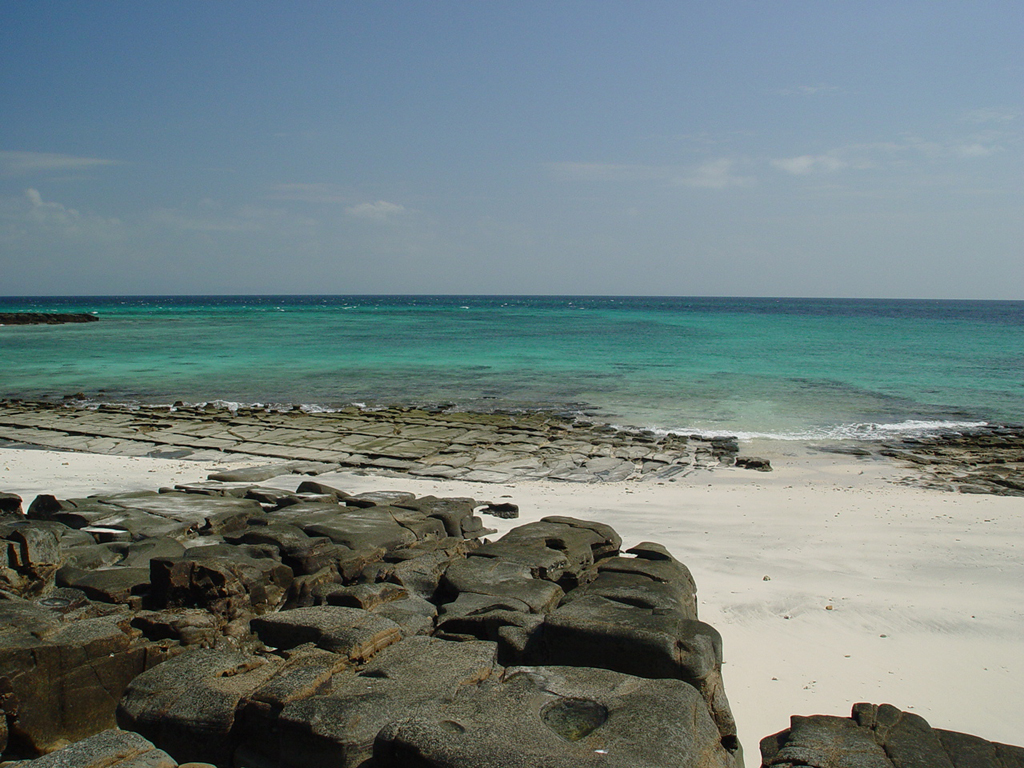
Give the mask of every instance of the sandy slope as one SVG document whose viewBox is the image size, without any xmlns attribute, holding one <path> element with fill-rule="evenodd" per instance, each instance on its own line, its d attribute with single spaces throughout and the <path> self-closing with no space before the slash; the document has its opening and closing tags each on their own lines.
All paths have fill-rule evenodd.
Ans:
<svg viewBox="0 0 1024 768">
<path fill-rule="evenodd" d="M 771 456 L 775 471 L 720 470 L 661 484 L 584 485 L 543 482 L 505 486 L 411 480 L 340 473 L 317 479 L 352 492 L 393 489 L 496 501 L 506 496 L 521 507 L 519 521 L 487 520 L 500 531 L 554 513 L 606 521 L 618 530 L 627 546 L 646 539 L 663 543 L 690 568 L 698 582 L 701 618 L 721 631 L 725 644 L 725 681 L 750 766 L 757 764 L 757 740 L 787 726 L 789 714 L 847 714 L 854 701 L 887 702 L 922 715 L 934 726 L 969 732 L 991 740 L 1024 744 L 1024 518 L 1024 499 L 962 495 L 893 484 L 908 472 L 882 462 L 808 452 L 795 444 L 763 444 L 745 452 Z M 211 464 L 0 448 L 0 489 L 21 494 L 27 502 L 43 491 L 65 498 L 107 490 L 152 489 L 171 483 L 204 479 Z M 293 489 L 301 478 L 283 477 L 266 484 Z"/>
</svg>

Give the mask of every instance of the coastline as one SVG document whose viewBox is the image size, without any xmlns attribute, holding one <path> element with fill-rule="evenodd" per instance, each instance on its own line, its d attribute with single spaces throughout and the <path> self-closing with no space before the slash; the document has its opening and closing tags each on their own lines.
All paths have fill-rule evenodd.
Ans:
<svg viewBox="0 0 1024 768">
<path fill-rule="evenodd" d="M 518 520 L 487 519 L 500 535 L 510 528 L 549 515 L 567 515 L 610 523 L 629 546 L 644 540 L 658 540 L 691 569 L 697 583 L 701 618 L 721 631 L 725 644 L 725 682 L 747 756 L 756 756 L 758 739 L 787 727 L 790 714 L 846 714 L 854 701 L 886 702 L 923 716 L 935 727 L 965 731 L 995 741 L 1019 743 L 1017 714 L 1024 702 L 1023 612 L 1020 608 L 1020 584 L 1024 583 L 1024 533 L 1017 499 L 983 494 L 954 493 L 921 483 L 917 466 L 880 457 L 821 452 L 808 443 L 758 440 L 739 448 L 769 459 L 774 471 L 758 472 L 733 467 L 701 468 L 665 481 L 573 482 L 523 479 L 484 483 L 452 478 L 419 478 L 378 467 L 345 468 L 320 475 L 316 479 L 351 492 L 390 489 L 518 504 Z M 218 470 L 285 461 L 222 452 L 210 461 L 0 447 L 0 490 L 17 493 L 28 503 L 40 492 L 70 499 L 104 491 L 148 490 L 199 481 Z M 260 484 L 294 491 L 303 476 L 283 475 Z"/>
</svg>

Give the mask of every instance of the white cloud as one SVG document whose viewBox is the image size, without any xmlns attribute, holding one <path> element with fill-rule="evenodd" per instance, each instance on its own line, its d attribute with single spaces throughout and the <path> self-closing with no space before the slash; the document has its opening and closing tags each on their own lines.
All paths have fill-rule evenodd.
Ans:
<svg viewBox="0 0 1024 768">
<path fill-rule="evenodd" d="M 963 158 L 986 157 L 1000 151 L 1001 148 L 997 146 L 989 146 L 979 143 L 973 143 L 955 148 L 956 154 Z"/>
<path fill-rule="evenodd" d="M 737 160 L 721 158 L 708 161 L 696 167 L 688 169 L 673 165 L 651 165 L 573 162 L 550 163 L 546 166 L 556 181 L 615 182 L 660 182 L 666 185 L 716 189 L 731 187 L 748 187 L 756 183 L 756 178 L 749 176 L 741 176 L 734 172 Z"/>
<path fill-rule="evenodd" d="M 75 209 L 66 207 L 60 203 L 44 201 L 39 191 L 33 188 L 27 188 L 24 193 L 30 204 L 29 216 L 36 222 L 69 226 L 78 223 L 82 218 L 80 213 Z"/>
<path fill-rule="evenodd" d="M 107 218 L 80 211 L 57 202 L 47 201 L 36 188 L 27 188 L 21 196 L 7 196 L 0 198 L 0 228 L 6 237 L 29 238 L 68 238 L 78 241 L 90 240 L 106 242 L 124 237 L 124 226 L 118 218 Z"/>
<path fill-rule="evenodd" d="M 986 130 L 941 140 L 927 139 L 910 134 L 904 135 L 893 141 L 852 144 L 836 148 L 822 154 L 808 154 L 792 157 L 771 159 L 770 164 L 781 171 L 798 176 L 831 173 L 847 169 L 863 169 L 897 167 L 906 167 L 921 160 L 937 163 L 984 158 L 1002 151 L 1011 134 L 993 130 Z"/>
<path fill-rule="evenodd" d="M 383 200 L 379 200 L 371 203 L 363 203 L 345 208 L 345 213 L 353 217 L 371 220 L 384 221 L 392 217 L 403 214 L 406 210 L 402 205 L 391 203 Z"/>
<path fill-rule="evenodd" d="M 809 175 L 815 173 L 826 173 L 841 170 L 848 167 L 849 163 L 832 155 L 803 155 L 798 157 L 774 159 L 770 161 L 771 165 L 793 175 Z"/>
<path fill-rule="evenodd" d="M 992 123 L 1003 124 L 1011 122 L 1015 120 L 1019 117 L 1019 113 L 1014 111 L 998 109 L 976 109 L 966 113 L 962 116 L 963 121 L 976 124 L 981 124 Z"/>
<path fill-rule="evenodd" d="M 731 187 L 747 187 L 752 186 L 757 182 L 754 177 L 736 175 L 733 170 L 737 163 L 734 159 L 722 158 L 707 162 L 696 168 L 686 175 L 675 179 L 675 183 L 686 186 L 700 188 L 721 189 Z"/>
<path fill-rule="evenodd" d="M 27 175 L 37 173 L 79 171 L 89 170 L 93 168 L 117 164 L 118 161 L 98 158 L 78 157 L 68 155 L 53 153 L 10 151 L 0 151 L 0 170 L 6 175 Z"/>
</svg>

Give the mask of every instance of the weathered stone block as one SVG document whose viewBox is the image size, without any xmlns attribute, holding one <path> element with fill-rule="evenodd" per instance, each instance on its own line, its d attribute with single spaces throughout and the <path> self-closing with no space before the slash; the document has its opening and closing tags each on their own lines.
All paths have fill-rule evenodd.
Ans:
<svg viewBox="0 0 1024 768">
<path fill-rule="evenodd" d="M 112 727 L 117 701 L 131 679 L 164 658 L 164 650 L 145 641 L 129 626 L 130 614 L 120 611 L 107 615 L 97 615 L 88 604 L 76 609 L 71 602 L 62 600 L 52 608 L 46 607 L 52 599 L 45 598 L 36 603 L 0 600 L 0 680 L 5 680 L 7 692 L 3 695 L 11 749 L 16 753 L 29 755 L 47 752 Z M 59 609 L 71 609 L 63 615 Z"/>
<path fill-rule="evenodd" d="M 152 743 L 135 733 L 116 729 L 110 729 L 27 763 L 24 768 L 179 768 L 177 763 L 165 752 L 156 748 Z"/>
<path fill-rule="evenodd" d="M 248 613 L 260 614 L 277 609 L 284 603 L 293 580 L 291 569 L 275 560 L 264 558 L 251 558 L 240 552 L 233 557 L 207 556 L 196 553 L 177 559 L 154 558 L 150 563 L 151 599 L 153 607 L 202 607 L 231 620 Z"/>
<path fill-rule="evenodd" d="M 413 712 L 429 714 L 491 677 L 495 671 L 495 646 L 491 643 L 474 642 L 454 643 L 427 637 L 413 637 L 387 648 L 359 672 L 343 672 L 332 679 L 330 692 L 310 697 L 286 706 L 280 716 L 280 768 L 304 768 L 314 766 L 354 768 L 362 765 L 371 757 L 375 737 L 384 726 Z"/>
<path fill-rule="evenodd" d="M 646 680 L 605 670 L 556 667 L 525 667 L 508 669 L 498 684 L 470 689 L 435 713 L 410 709 L 405 719 L 392 722 L 379 733 L 374 748 L 374 765 L 383 768 L 405 768 L 412 765 L 442 768 L 514 768 L 596 766 L 683 766 L 699 768 L 736 768 L 743 764 L 736 754 L 725 747 L 700 695 L 682 682 L 671 680 Z"/>
<path fill-rule="evenodd" d="M 211 650 L 194 650 L 169 660 L 132 680 L 117 709 L 117 722 L 121 728 L 139 733 L 179 761 L 207 761 L 223 766 L 230 765 L 237 738 L 235 730 L 236 715 L 241 703 L 273 675 L 279 663 L 231 652 Z"/>
<path fill-rule="evenodd" d="M 465 592 L 516 599 L 526 604 L 533 613 L 544 613 L 554 609 L 564 595 L 563 590 L 554 583 L 532 578 L 529 567 L 491 558 L 468 558 L 454 561 L 447 569 L 442 580 L 442 588 L 453 596 Z"/>
<path fill-rule="evenodd" d="M 397 624 L 382 616 L 361 609 L 327 605 L 299 608 L 255 619 L 251 623 L 252 629 L 266 645 L 277 648 L 288 649 L 306 643 L 314 643 L 319 647 L 342 655 L 353 661 L 366 661 L 384 648 L 402 639 L 401 631 Z"/>
</svg>

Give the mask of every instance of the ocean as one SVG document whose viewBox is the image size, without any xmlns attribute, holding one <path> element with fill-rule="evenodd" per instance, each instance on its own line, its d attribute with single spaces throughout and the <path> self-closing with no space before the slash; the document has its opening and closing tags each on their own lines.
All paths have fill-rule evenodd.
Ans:
<svg viewBox="0 0 1024 768">
<path fill-rule="evenodd" d="M 177 401 L 275 405 L 300 404 L 313 411 L 349 405 L 412 405 L 472 410 L 551 409 L 613 424 L 677 432 L 800 439 L 864 439 L 1024 421 L 1024 302 L 655 297 L 363 296 L 169 296 L 160 297 L 0 297 L 0 311 L 95 312 L 102 321 L 80 325 L 0 327 L 0 397 L 56 400 L 81 391 L 91 401 L 157 404 Z"/>
</svg>

